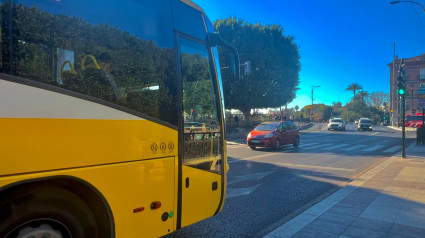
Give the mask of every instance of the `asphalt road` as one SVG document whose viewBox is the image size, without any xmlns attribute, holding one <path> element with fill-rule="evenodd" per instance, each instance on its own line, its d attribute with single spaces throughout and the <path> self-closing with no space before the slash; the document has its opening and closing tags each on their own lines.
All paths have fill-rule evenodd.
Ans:
<svg viewBox="0 0 425 238">
<path fill-rule="evenodd" d="M 348 124 L 345 131 L 327 131 L 325 124 L 315 124 L 313 127 L 301 132 L 301 142 L 298 148 L 291 145 L 283 146 L 280 150 L 260 149 L 253 151 L 241 140 L 228 143 L 228 151 L 230 170 L 228 174 L 228 188 L 224 207 L 221 213 L 213 217 L 182 229 L 165 237 L 262 237 L 281 225 L 293 217 L 312 206 L 387 158 L 401 151 L 401 132 L 385 127 L 376 126 L 372 131 L 358 132 L 354 124 Z M 411 132 L 407 132 L 407 145 L 411 144 L 415 135 Z"/>
</svg>

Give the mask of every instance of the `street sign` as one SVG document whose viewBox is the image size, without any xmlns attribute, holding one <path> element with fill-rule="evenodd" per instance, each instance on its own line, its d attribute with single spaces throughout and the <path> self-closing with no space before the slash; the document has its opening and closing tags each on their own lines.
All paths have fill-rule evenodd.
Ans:
<svg viewBox="0 0 425 238">
<path fill-rule="evenodd" d="M 393 109 L 392 108 L 390 112 L 393 113 Z"/>
<path fill-rule="evenodd" d="M 420 88 L 425 88 L 425 83 L 420 83 Z"/>
<path fill-rule="evenodd" d="M 418 94 L 425 94 L 425 88 L 421 88 L 418 90 Z"/>
</svg>

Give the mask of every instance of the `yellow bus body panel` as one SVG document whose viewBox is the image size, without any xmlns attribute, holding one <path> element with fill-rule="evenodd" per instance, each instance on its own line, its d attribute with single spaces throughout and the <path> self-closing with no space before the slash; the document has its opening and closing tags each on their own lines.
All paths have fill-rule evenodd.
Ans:
<svg viewBox="0 0 425 238">
<path fill-rule="evenodd" d="M 69 169 L 59 171 L 0 177 L 0 188 L 12 183 L 39 178 L 44 178 L 54 176 L 70 176 L 82 179 L 95 187 L 106 199 L 112 211 L 115 223 L 115 231 L 116 237 L 159 237 L 175 230 L 175 221 L 176 215 L 164 222 L 160 219 L 164 212 L 176 214 L 175 201 L 176 176 L 175 169 L 175 161 L 174 157 L 167 157 L 158 159 L 110 165 L 96 166 L 88 168 Z M 160 201 L 162 206 L 158 209 L 152 210 L 149 205 L 155 201 Z M 144 210 L 135 214 L 132 210 L 143 207 Z"/>
<path fill-rule="evenodd" d="M 2 165 L 0 169 L 0 175 L 9 175 L 30 172 L 45 171 L 115 163 L 173 156 L 177 156 L 178 143 L 177 139 L 178 133 L 177 131 L 147 120 L 106 120 L 84 119 L 52 119 L 0 118 L 0 149 Z"/>
<path fill-rule="evenodd" d="M 105 198 L 111 208 L 115 223 L 115 231 L 116 237 L 157 237 L 176 230 L 175 222 L 177 207 L 176 198 L 177 194 L 178 142 L 178 131 L 147 120 L 103 120 L 69 119 L 30 119 L 0 118 L 0 160 L 2 165 L 0 169 L 0 188 L 13 183 L 32 179 L 56 176 L 70 176 L 82 179 L 95 187 Z M 163 222 L 160 218 L 164 212 L 173 212 L 174 216 Z M 150 204 L 155 201 L 160 201 L 162 205 L 160 209 L 150 210 Z M 144 211 L 133 213 L 133 209 L 144 207 Z"/>
</svg>

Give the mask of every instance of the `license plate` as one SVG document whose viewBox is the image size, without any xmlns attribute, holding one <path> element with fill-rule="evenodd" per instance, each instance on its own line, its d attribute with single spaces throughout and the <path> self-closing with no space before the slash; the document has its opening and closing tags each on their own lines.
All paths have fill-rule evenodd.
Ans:
<svg viewBox="0 0 425 238">
<path fill-rule="evenodd" d="M 261 140 L 251 140 L 251 143 L 261 143 Z"/>
</svg>

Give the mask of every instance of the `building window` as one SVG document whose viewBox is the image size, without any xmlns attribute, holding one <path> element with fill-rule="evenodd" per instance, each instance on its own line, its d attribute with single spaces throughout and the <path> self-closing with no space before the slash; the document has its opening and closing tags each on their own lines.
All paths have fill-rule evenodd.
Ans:
<svg viewBox="0 0 425 238">
<path fill-rule="evenodd" d="M 420 80 L 425 80 L 425 68 L 421 68 L 420 71 Z"/>
</svg>

